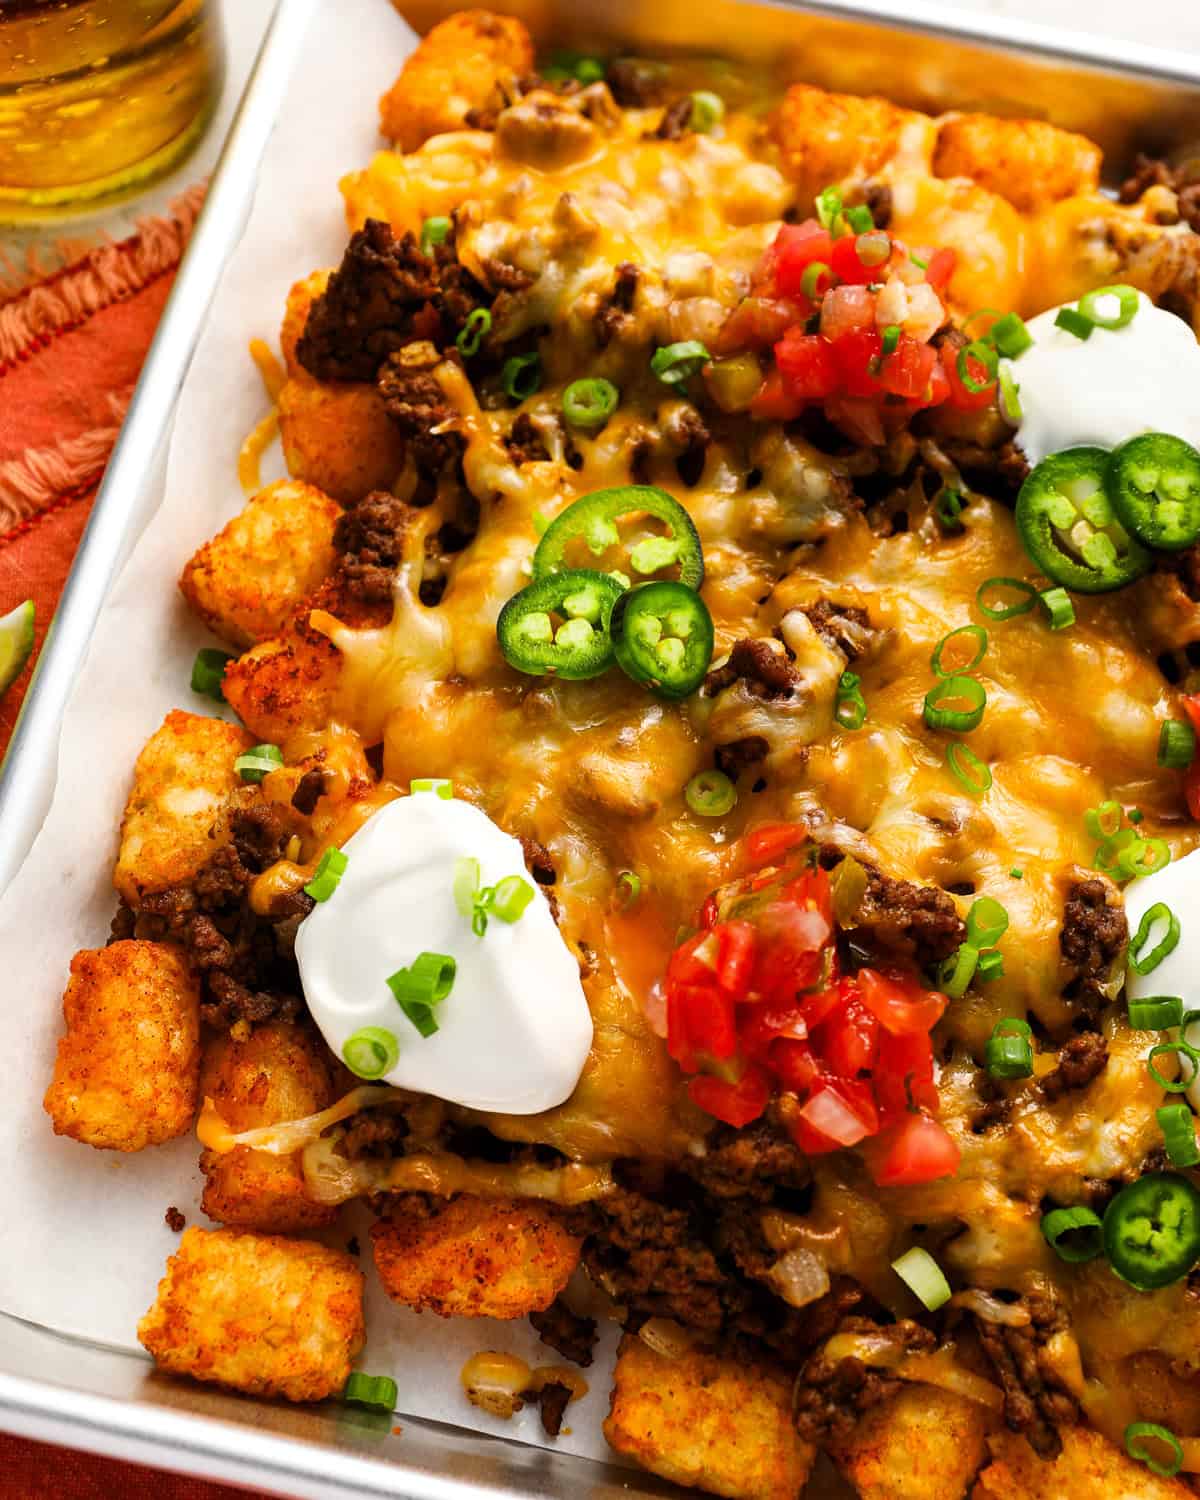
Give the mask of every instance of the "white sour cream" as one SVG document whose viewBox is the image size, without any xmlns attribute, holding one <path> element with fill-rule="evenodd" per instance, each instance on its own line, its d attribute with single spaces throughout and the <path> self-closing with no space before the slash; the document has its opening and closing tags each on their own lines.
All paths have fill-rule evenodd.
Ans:
<svg viewBox="0 0 1200 1500">
<path fill-rule="evenodd" d="M 1139 975 L 1130 966 L 1126 983 L 1127 996 L 1134 1000 L 1154 996 L 1180 996 L 1185 1010 L 1200 1009 L 1200 849 L 1172 862 L 1156 873 L 1133 881 L 1126 889 L 1123 897 L 1132 940 L 1144 915 L 1155 903 L 1165 902 L 1181 924 L 1178 945 L 1149 974 Z M 1193 1078 L 1187 1093 L 1194 1108 L 1200 1109 L 1200 1078 Z M 1143 954 L 1153 948 L 1166 930 L 1160 922 L 1142 949 Z M 1200 1021 L 1187 1028 L 1187 1041 L 1200 1049 Z"/>
<path fill-rule="evenodd" d="M 477 1109 L 516 1114 L 532 1114 L 562 1103 L 575 1087 L 592 1043 L 592 1022 L 576 964 L 539 889 L 519 920 L 511 924 L 493 916 L 481 938 L 457 909 L 452 891 L 456 860 L 465 855 L 479 860 L 483 886 L 515 874 L 529 880 L 519 843 L 468 802 L 420 793 L 386 804 L 343 847 L 349 863 L 331 899 L 318 905 L 299 927 L 295 952 L 309 1009 L 328 1044 L 340 1058 L 345 1042 L 362 1027 L 383 1027 L 397 1038 L 400 1057 L 385 1082 Z M 434 1010 L 440 1030 L 424 1039 L 401 1010 L 385 981 L 425 951 L 453 956 L 458 964 L 452 991 Z"/>
<path fill-rule="evenodd" d="M 1018 387 L 1022 417 L 1015 440 L 1033 466 L 1062 449 L 1082 444 L 1111 448 L 1145 431 L 1167 432 L 1200 447 L 1200 345 L 1186 321 L 1160 308 L 1139 292 L 1137 313 L 1124 328 L 1109 330 L 1096 326 L 1086 341 L 1054 325 L 1058 307 L 1032 318 L 1026 325 L 1035 343 L 1015 361 L 1005 361 Z"/>
</svg>

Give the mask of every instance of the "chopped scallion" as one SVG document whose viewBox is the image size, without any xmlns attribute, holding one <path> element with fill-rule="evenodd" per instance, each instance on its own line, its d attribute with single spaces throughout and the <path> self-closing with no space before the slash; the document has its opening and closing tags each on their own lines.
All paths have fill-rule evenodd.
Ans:
<svg viewBox="0 0 1200 1500">
<path fill-rule="evenodd" d="M 255 784 L 261 783 L 266 775 L 280 768 L 284 763 L 283 754 L 279 747 L 273 744 L 260 744 L 241 754 L 235 759 L 234 768 L 244 782 Z"/>
<path fill-rule="evenodd" d="M 436 795 L 440 800 L 451 800 L 454 796 L 454 785 L 451 780 L 444 778 L 418 778 L 410 781 L 410 794 L 429 793 Z"/>
<path fill-rule="evenodd" d="M 1194 760 L 1196 748 L 1196 733 L 1190 721 L 1170 719 L 1161 725 L 1157 757 L 1159 765 L 1171 769 L 1186 769 Z"/>
<path fill-rule="evenodd" d="M 1055 1209 L 1044 1215 L 1041 1221 L 1041 1230 L 1046 1241 L 1063 1261 L 1072 1264 L 1080 1264 L 1096 1258 L 1102 1251 L 1101 1220 L 1091 1209 L 1082 1206 Z"/>
<path fill-rule="evenodd" d="M 455 341 L 456 347 L 463 356 L 469 358 L 477 354 L 485 337 L 490 333 L 492 324 L 492 314 L 487 308 L 475 308 L 468 316 Z"/>
<path fill-rule="evenodd" d="M 342 1400 L 347 1403 L 391 1414 L 395 1409 L 398 1397 L 398 1388 L 394 1379 L 389 1376 L 373 1376 L 354 1371 L 348 1378 L 342 1393 Z"/>
<path fill-rule="evenodd" d="M 343 1044 L 342 1056 L 348 1068 L 358 1076 L 371 1081 L 381 1077 L 394 1068 L 399 1059 L 399 1044 L 394 1034 L 385 1028 L 368 1026 L 357 1031 Z"/>
<path fill-rule="evenodd" d="M 1164 1146 L 1172 1165 L 1185 1168 L 1200 1164 L 1200 1146 L 1196 1141 L 1195 1118 L 1191 1109 L 1187 1104 L 1180 1102 L 1161 1106 L 1155 1113 L 1164 1137 Z"/>
<path fill-rule="evenodd" d="M 232 654 L 216 648 L 203 648 L 198 652 L 194 661 L 190 681 L 191 691 L 224 702 L 223 681 L 226 665 L 235 659 Z"/>
<path fill-rule="evenodd" d="M 684 789 L 685 802 L 693 812 L 703 817 L 720 817 L 729 812 L 736 803 L 737 795 L 733 782 L 725 773 L 714 769 L 699 772 L 689 780 Z"/>
<path fill-rule="evenodd" d="M 330 847 L 324 850 L 318 862 L 312 878 L 302 889 L 316 902 L 323 903 L 333 895 L 348 865 L 348 857 L 340 848 Z"/>
<path fill-rule="evenodd" d="M 1055 631 L 1068 628 L 1076 622 L 1075 612 L 1071 598 L 1064 588 L 1056 586 L 1041 592 L 1039 596 L 1040 602 L 1046 611 L 1050 628 Z"/>
<path fill-rule="evenodd" d="M 1128 961 L 1131 968 L 1139 975 L 1148 975 L 1178 946 L 1181 930 L 1179 919 L 1165 902 L 1157 902 L 1144 912 L 1128 949 Z M 1160 923 L 1166 924 L 1162 935 L 1153 947 L 1147 947 Z"/>
<path fill-rule="evenodd" d="M 913 1247 L 891 1263 L 892 1267 L 928 1311 L 935 1311 L 951 1298 L 951 1289 L 943 1272 L 929 1252 L 920 1247 Z"/>
</svg>

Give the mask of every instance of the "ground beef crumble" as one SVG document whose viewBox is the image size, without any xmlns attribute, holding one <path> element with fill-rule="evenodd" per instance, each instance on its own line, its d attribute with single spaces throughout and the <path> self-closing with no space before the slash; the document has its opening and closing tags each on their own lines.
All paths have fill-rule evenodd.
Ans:
<svg viewBox="0 0 1200 1500">
<path fill-rule="evenodd" d="M 745 680 L 753 695 L 766 699 L 781 699 L 791 697 L 799 680 L 785 650 L 768 639 L 743 637 L 735 643 L 726 664 L 709 672 L 703 685 L 706 696 L 713 697 L 740 679 Z"/>
<path fill-rule="evenodd" d="M 642 108 L 655 104 L 661 99 L 665 81 L 663 68 L 655 63 L 632 57 L 616 58 L 607 64 L 606 81 L 614 99 L 621 107 Z"/>
<path fill-rule="evenodd" d="M 1058 1066 L 1038 1082 L 1037 1090 L 1046 1102 L 1055 1102 L 1066 1093 L 1087 1087 L 1104 1069 L 1108 1060 L 1108 1044 L 1099 1033 L 1084 1033 L 1068 1041 L 1058 1052 Z"/>
<path fill-rule="evenodd" d="M 904 1384 L 899 1377 L 872 1368 L 861 1359 L 850 1355 L 833 1362 L 819 1352 L 804 1365 L 795 1387 L 794 1418 L 798 1434 L 807 1441 L 823 1444 L 848 1435 L 862 1414 L 896 1392 Z M 841 1319 L 837 1333 L 861 1333 L 884 1337 L 907 1352 L 928 1352 L 937 1344 L 932 1332 L 910 1319 L 883 1326 L 865 1317 L 852 1316 Z"/>
<path fill-rule="evenodd" d="M 1131 174 L 1121 185 L 1119 196 L 1121 203 L 1136 203 L 1150 187 L 1165 187 L 1175 194 L 1179 217 L 1193 230 L 1200 233 L 1200 182 L 1197 178 L 1195 166 L 1173 168 L 1166 161 L 1140 153 L 1136 156 Z"/>
<path fill-rule="evenodd" d="M 508 435 L 503 441 L 514 463 L 519 466 L 531 462 L 547 461 L 550 456 L 543 437 L 534 424 L 529 414 L 523 411 L 516 418 Z"/>
<path fill-rule="evenodd" d="M 290 804 L 303 816 L 311 815 L 325 790 L 326 780 L 325 772 L 316 766 L 304 772 L 293 793 Z"/>
<path fill-rule="evenodd" d="M 409 1124 L 402 1114 L 380 1110 L 365 1110 L 353 1116 L 345 1133 L 338 1142 L 338 1152 L 351 1160 L 373 1157 L 391 1158 L 403 1153 L 402 1144 L 409 1134 Z"/>
<path fill-rule="evenodd" d="M 1065 960 L 1076 972 L 1067 992 L 1070 998 L 1080 1000 L 1090 1011 L 1106 999 L 1104 986 L 1128 942 L 1128 923 L 1122 906 L 1108 904 L 1109 887 L 1099 878 L 1087 878 L 1073 883 L 1067 894 L 1060 938 L 1060 949 Z"/>
<path fill-rule="evenodd" d="M 598 345 L 605 347 L 616 337 L 622 336 L 634 326 L 633 308 L 641 272 L 635 264 L 623 262 L 616 266 L 613 289 L 602 301 L 595 314 L 593 324 Z"/>
<path fill-rule="evenodd" d="M 803 611 L 824 643 L 841 652 L 848 662 L 853 662 L 867 650 L 875 635 L 867 611 L 861 607 L 837 603 L 827 598 L 823 598 Z"/>
<path fill-rule="evenodd" d="M 802 1189 L 811 1179 L 807 1160 L 791 1140 L 770 1121 L 761 1119 L 739 1130 L 722 1124 L 714 1133 L 703 1155 L 684 1158 L 682 1169 L 699 1184 L 711 1198 L 768 1201 L 778 1187 Z"/>
<path fill-rule="evenodd" d="M 895 879 L 866 864 L 867 886 L 855 923 L 855 936 L 868 935 L 872 944 L 895 956 L 908 959 L 920 967 L 927 967 L 950 956 L 966 938 L 966 926 L 951 895 L 939 888 Z"/>
<path fill-rule="evenodd" d="M 386 412 L 406 441 L 419 471 L 436 474 L 457 461 L 466 447 L 462 435 L 454 430 L 436 430 L 453 421 L 455 414 L 431 369 L 438 357 L 433 345 L 420 345 L 417 359 L 413 358 L 411 350 L 401 350 L 388 357 L 380 368 L 376 384 Z"/>
<path fill-rule="evenodd" d="M 997 1324 L 977 1316 L 974 1323 L 984 1351 L 992 1365 L 1005 1394 L 1005 1418 L 1010 1430 L 1024 1433 L 1034 1450 L 1044 1458 L 1055 1458 L 1063 1446 L 1057 1428 L 1077 1423 L 1081 1414 L 1073 1397 L 1064 1389 L 1044 1353 L 1049 1338 L 1068 1327 L 1066 1316 L 1054 1294 L 1047 1286 L 1022 1299 L 1030 1314 L 1030 1323 L 1024 1326 Z"/>
<path fill-rule="evenodd" d="M 693 111 L 693 101 L 690 95 L 685 95 L 666 108 L 654 134 L 658 139 L 670 141 L 679 140 L 690 131 Z"/>
<path fill-rule="evenodd" d="M 769 741 L 762 735 L 752 735 L 723 745 L 716 746 L 714 750 L 714 763 L 717 769 L 736 782 L 740 772 L 760 763 L 765 759 L 769 751 Z"/>
<path fill-rule="evenodd" d="M 543 1342 L 572 1362 L 586 1368 L 592 1363 L 594 1347 L 598 1337 L 596 1320 L 575 1314 L 560 1296 L 545 1311 L 529 1313 L 529 1321 Z"/>
<path fill-rule="evenodd" d="M 175 1233 L 181 1233 L 186 1226 L 186 1217 L 175 1205 L 167 1207 L 164 1217 L 165 1224 Z"/>
<path fill-rule="evenodd" d="M 543 1429 L 548 1436 L 557 1437 L 560 1433 L 565 1412 L 573 1394 L 570 1388 L 563 1383 L 548 1381 L 539 1388 L 522 1393 L 522 1400 L 537 1404 Z"/>
<path fill-rule="evenodd" d="M 1177 578 L 1187 598 L 1193 602 L 1200 602 L 1200 542 L 1178 552 L 1161 553 L 1155 554 L 1155 572 L 1174 574 Z"/>
<path fill-rule="evenodd" d="M 339 568 L 350 595 L 367 603 L 386 603 L 390 601 L 395 574 L 403 556 L 403 537 L 412 515 L 410 507 L 389 493 L 377 490 L 371 492 L 342 514 L 335 525 L 333 543 L 336 552 L 340 555 Z"/>
</svg>

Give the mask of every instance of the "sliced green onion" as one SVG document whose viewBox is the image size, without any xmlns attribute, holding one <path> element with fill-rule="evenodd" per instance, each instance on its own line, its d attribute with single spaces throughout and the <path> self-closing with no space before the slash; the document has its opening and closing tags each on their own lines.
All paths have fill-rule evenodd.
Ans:
<svg viewBox="0 0 1200 1500">
<path fill-rule="evenodd" d="M 892 255 L 892 243 L 890 237 L 884 232 L 872 228 L 869 232 L 858 234 L 855 240 L 855 253 L 861 264 L 868 267 L 881 267 Z"/>
<path fill-rule="evenodd" d="M 1041 1221 L 1041 1231 L 1047 1242 L 1062 1260 L 1071 1264 L 1080 1264 L 1096 1258 L 1102 1251 L 1101 1220 L 1092 1210 L 1082 1206 L 1055 1209 L 1044 1215 Z"/>
<path fill-rule="evenodd" d="M 881 356 L 885 358 L 895 352 L 898 346 L 901 330 L 899 325 L 893 324 L 884 328 L 882 337 Z"/>
<path fill-rule="evenodd" d="M 892 1267 L 928 1311 L 935 1311 L 951 1298 L 951 1289 L 944 1274 L 932 1256 L 922 1247 L 913 1247 L 891 1263 Z"/>
<path fill-rule="evenodd" d="M 871 232 L 875 227 L 874 220 L 870 210 L 866 205 L 857 205 L 843 209 L 843 217 L 848 227 L 856 236 Z"/>
<path fill-rule="evenodd" d="M 1158 902 L 1151 906 L 1143 915 L 1128 948 L 1128 961 L 1131 968 L 1139 975 L 1148 975 L 1178 946 L 1181 931 L 1179 919 L 1166 903 Z M 1145 952 L 1155 929 L 1161 921 L 1166 923 L 1166 929 L 1154 947 Z"/>
<path fill-rule="evenodd" d="M 1039 596 L 1040 601 L 1047 613 L 1050 629 L 1055 631 L 1068 628 L 1076 622 L 1076 616 L 1072 601 L 1066 590 L 1061 587 L 1053 587 L 1042 592 Z"/>
<path fill-rule="evenodd" d="M 1133 808 L 1127 814 L 1128 820 L 1131 824 L 1138 825 L 1144 821 L 1145 814 L 1140 808 Z"/>
<path fill-rule="evenodd" d="M 711 358 L 705 344 L 697 340 L 687 340 L 657 348 L 651 359 L 651 371 L 662 383 L 673 386 L 681 386 L 698 373 L 703 366 Z"/>
<path fill-rule="evenodd" d="M 1117 852 L 1116 861 L 1117 870 L 1120 875 L 1131 879 L 1144 877 L 1156 873 L 1170 863 L 1171 856 L 1169 847 L 1162 838 L 1145 839 L 1136 838 Z"/>
<path fill-rule="evenodd" d="M 1159 1424 L 1148 1422 L 1133 1422 L 1125 1429 L 1124 1440 L 1126 1451 L 1131 1458 L 1142 1463 L 1154 1473 L 1165 1478 L 1172 1478 L 1181 1471 L 1184 1456 L 1182 1444 L 1171 1430 Z M 1164 1464 L 1155 1459 L 1140 1440 L 1145 1438 L 1153 1438 L 1165 1444 L 1171 1451 L 1171 1460 Z"/>
<path fill-rule="evenodd" d="M 975 340 L 958 351 L 956 362 L 956 369 L 960 381 L 967 391 L 973 394 L 977 394 L 985 390 L 996 381 L 998 373 L 998 358 L 995 348 L 989 343 L 982 340 Z M 987 378 L 982 381 L 976 380 L 970 368 L 971 359 L 984 366 Z"/>
<path fill-rule="evenodd" d="M 982 796 L 993 784 L 992 774 L 988 766 L 965 744 L 956 741 L 947 746 L 947 760 L 950 770 L 967 792 L 976 797 Z"/>
<path fill-rule="evenodd" d="M 1133 828 L 1124 828 L 1110 838 L 1104 840 L 1097 848 L 1093 857 L 1093 862 L 1096 868 L 1104 873 L 1114 876 L 1118 875 L 1118 857 L 1121 851 L 1133 843 L 1137 836 Z"/>
<path fill-rule="evenodd" d="M 386 981 L 401 1009 L 423 1037 L 432 1036 L 439 1028 L 432 1009 L 448 996 L 453 986 L 456 975 L 456 960 L 450 955 L 422 952 L 409 967 L 400 969 Z"/>
<path fill-rule="evenodd" d="M 1119 329 L 1129 324 L 1137 313 L 1139 305 L 1138 293 L 1133 287 L 1126 284 L 1116 284 L 1091 290 L 1079 299 L 1079 312 L 1092 323 L 1107 330 Z M 1118 305 L 1116 313 L 1107 313 L 1101 310 L 1100 303 L 1115 298 Z"/>
<path fill-rule="evenodd" d="M 1171 719 L 1163 723 L 1160 734 L 1157 758 L 1159 765 L 1171 769 L 1184 769 L 1191 765 L 1196 752 L 1196 734 L 1191 722 Z"/>
<path fill-rule="evenodd" d="M 302 888 L 315 902 L 322 903 L 330 899 L 337 887 L 348 865 L 348 857 L 340 848 L 329 847 L 322 853 L 311 880 Z"/>
<path fill-rule="evenodd" d="M 617 875 L 617 904 L 620 911 L 628 911 L 636 904 L 641 894 L 642 884 L 640 877 L 634 871 L 624 870 Z"/>
<path fill-rule="evenodd" d="M 725 105 L 720 96 L 711 91 L 694 91 L 691 96 L 692 106 L 689 122 L 691 130 L 698 133 L 710 133 L 723 120 L 725 113 Z"/>
<path fill-rule="evenodd" d="M 573 70 L 574 77 L 584 86 L 600 81 L 605 77 L 605 66 L 599 59 L 592 57 L 582 57 L 575 64 Z"/>
<path fill-rule="evenodd" d="M 466 357 L 470 358 L 477 353 L 483 340 L 491 332 L 492 318 L 490 310 L 483 308 L 476 308 L 470 314 L 455 340 L 458 350 Z"/>
<path fill-rule="evenodd" d="M 1200 1146 L 1196 1141 L 1195 1118 L 1190 1107 L 1182 1102 L 1160 1106 L 1155 1113 L 1164 1137 L 1164 1144 L 1169 1160 L 1176 1166 L 1184 1168 L 1200 1164 Z"/>
<path fill-rule="evenodd" d="M 852 672 L 842 672 L 837 686 L 834 716 L 837 723 L 842 727 L 849 730 L 859 730 L 867 719 L 867 705 L 861 692 L 859 676 Z"/>
<path fill-rule="evenodd" d="M 1033 1069 L 1032 1033 L 1028 1023 L 1018 1018 L 1004 1018 L 996 1024 L 985 1046 L 984 1056 L 985 1068 L 993 1077 L 1009 1079 L 1032 1076 Z"/>
<path fill-rule="evenodd" d="M 1023 878 L 1023 871 L 1020 867 L 1011 867 L 1009 873 L 1010 878 L 1019 880 Z"/>
<path fill-rule="evenodd" d="M 698 815 L 708 817 L 719 817 L 729 812 L 737 801 L 736 789 L 730 778 L 721 771 L 713 769 L 699 772 L 689 780 L 684 789 L 685 800 L 689 808 Z"/>
<path fill-rule="evenodd" d="M 1015 381 L 1007 365 L 1000 365 L 998 375 L 1000 408 L 1006 420 L 1013 426 L 1019 426 L 1023 419 L 1023 411 L 1019 398 L 1020 387 Z"/>
<path fill-rule="evenodd" d="M 343 1402 L 389 1413 L 394 1412 L 398 1397 L 397 1383 L 389 1376 L 373 1376 L 354 1371 L 348 1378 L 342 1393 Z"/>
<path fill-rule="evenodd" d="M 535 351 L 509 357 L 501 369 L 501 387 L 512 400 L 523 401 L 534 395 L 541 387 L 543 376 L 540 353 Z"/>
<path fill-rule="evenodd" d="M 1137 1030 L 1163 1030 L 1179 1026 L 1182 1022 L 1184 1008 L 1182 998 L 1170 996 L 1156 996 L 1128 1000 L 1128 1018 L 1130 1026 Z"/>
<path fill-rule="evenodd" d="M 461 856 L 455 862 L 452 884 L 452 892 L 456 907 L 461 916 L 470 919 L 473 915 L 481 880 L 481 869 L 478 859 L 468 856 Z"/>
<path fill-rule="evenodd" d="M 1110 839 L 1120 831 L 1123 818 L 1123 809 L 1121 804 L 1113 798 L 1085 811 L 1085 828 L 1092 837 L 1106 839 Z"/>
<path fill-rule="evenodd" d="M 1147 1068 L 1154 1082 L 1166 1091 L 1172 1093 L 1182 1093 L 1186 1091 L 1200 1059 L 1200 1051 L 1181 1038 L 1175 1041 L 1161 1043 L 1152 1048 L 1147 1056 Z M 1173 1080 L 1166 1079 L 1155 1066 L 1154 1060 L 1158 1055 L 1177 1054 L 1187 1059 L 1191 1069 L 1184 1077 L 1181 1063 L 1181 1076 Z"/>
<path fill-rule="evenodd" d="M 941 639 L 935 647 L 930 660 L 931 669 L 938 678 L 950 678 L 956 675 L 971 673 L 979 664 L 988 650 L 988 633 L 983 627 L 973 624 L 968 624 L 952 630 Z M 951 641 L 966 637 L 975 643 L 975 652 L 968 662 L 947 669 L 942 666 L 942 654 Z"/>
<path fill-rule="evenodd" d="M 410 794 L 429 793 L 436 795 L 440 800 L 451 800 L 454 796 L 454 782 L 445 778 L 418 778 L 410 781 Z"/>
<path fill-rule="evenodd" d="M 976 971 L 980 956 L 979 948 L 969 943 L 962 943 L 955 953 L 941 963 L 938 974 L 939 987 L 949 998 L 961 998 L 965 993 Z"/>
<path fill-rule="evenodd" d="M 232 654 L 216 648 L 202 648 L 197 654 L 193 664 L 190 681 L 191 691 L 224 702 L 223 680 L 226 664 L 236 659 Z"/>
<path fill-rule="evenodd" d="M 989 328 L 987 336 L 1002 356 L 1014 360 L 1031 347 L 1034 341 L 1021 317 L 1014 312 L 1008 312 L 997 319 Z"/>
<path fill-rule="evenodd" d="M 358 1076 L 369 1080 L 382 1077 L 394 1067 L 398 1061 L 400 1051 L 397 1039 L 391 1031 L 378 1027 L 367 1027 L 357 1031 L 343 1044 L 342 1057 L 348 1068 Z"/>
<path fill-rule="evenodd" d="M 1091 336 L 1094 326 L 1091 320 L 1074 308 L 1064 307 L 1058 313 L 1055 319 L 1055 326 L 1059 327 L 1081 340 L 1085 341 Z"/>
<path fill-rule="evenodd" d="M 926 725 L 931 729 L 964 732 L 974 729 L 982 720 L 987 699 L 986 690 L 977 679 L 959 675 L 941 678 L 925 696 L 923 714 Z M 964 706 L 945 706 L 957 703 Z"/>
<path fill-rule="evenodd" d="M 913 265 L 924 271 L 928 269 L 928 261 L 920 257 L 914 253 L 910 252 L 910 259 Z"/>
<path fill-rule="evenodd" d="M 447 241 L 451 228 L 451 219 L 445 216 L 434 216 L 424 220 L 420 234 L 420 251 L 427 257 L 431 257 L 434 247 Z"/>
<path fill-rule="evenodd" d="M 599 430 L 616 411 L 619 401 L 619 392 L 616 386 L 605 378 L 584 378 L 576 381 L 569 385 L 563 393 L 562 404 L 563 413 L 570 424 L 583 430 Z"/>
<path fill-rule="evenodd" d="M 832 231 L 843 209 L 843 199 L 841 191 L 833 185 L 824 189 L 817 197 L 815 203 L 816 212 L 820 225 L 827 230 Z"/>
<path fill-rule="evenodd" d="M 244 782 L 256 784 L 261 783 L 266 775 L 279 768 L 284 764 L 283 754 L 279 747 L 273 744 L 260 744 L 239 755 L 234 762 L 234 768 Z"/>
<path fill-rule="evenodd" d="M 1038 590 L 1026 581 L 1010 577 L 996 576 L 984 581 L 977 590 L 976 601 L 979 610 L 989 619 L 1002 621 L 1027 613 L 1033 608 L 1039 597 Z M 985 594 L 1002 588 L 1015 591 L 1026 596 L 1017 602 L 1007 605 L 993 606 L 985 602 Z"/>
<path fill-rule="evenodd" d="M 534 887 L 525 879 L 517 874 L 502 878 L 492 889 L 488 907 L 489 911 L 505 922 L 512 924 L 519 920 L 534 897 Z"/>
<path fill-rule="evenodd" d="M 833 274 L 828 264 L 818 261 L 809 263 L 802 272 L 800 287 L 802 294 L 810 301 L 816 302 L 833 281 Z M 823 278 L 827 284 L 823 287 L 818 287 Z"/>
<path fill-rule="evenodd" d="M 993 950 L 981 953 L 977 970 L 977 978 L 980 983 L 986 984 L 1004 975 L 1004 962 L 1003 955 L 997 950 Z"/>
<path fill-rule="evenodd" d="M 961 516 L 966 507 L 966 502 L 961 492 L 946 485 L 939 493 L 934 504 L 934 514 L 944 530 L 951 533 L 962 532 L 965 528 L 965 523 L 961 520 Z"/>
</svg>

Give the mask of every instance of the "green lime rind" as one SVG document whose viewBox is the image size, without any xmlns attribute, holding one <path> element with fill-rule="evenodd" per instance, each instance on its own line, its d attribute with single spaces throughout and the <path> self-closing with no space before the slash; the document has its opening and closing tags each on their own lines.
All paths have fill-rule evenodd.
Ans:
<svg viewBox="0 0 1200 1500">
<path fill-rule="evenodd" d="M 28 599 L 0 619 L 0 695 L 6 692 L 23 670 L 32 652 L 35 636 L 35 607 L 32 599 Z"/>
</svg>

